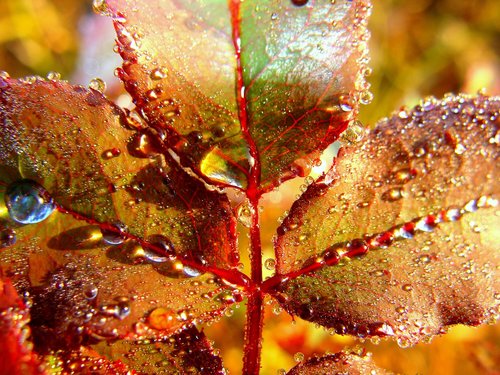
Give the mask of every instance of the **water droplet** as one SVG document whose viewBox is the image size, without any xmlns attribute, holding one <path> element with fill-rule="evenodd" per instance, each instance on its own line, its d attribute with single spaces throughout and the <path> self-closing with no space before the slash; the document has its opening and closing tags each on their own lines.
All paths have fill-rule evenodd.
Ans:
<svg viewBox="0 0 500 375">
<path fill-rule="evenodd" d="M 396 201 L 403 198 L 405 195 L 405 193 L 403 189 L 399 187 L 395 187 L 388 190 L 382 194 L 382 199 L 386 201 Z"/>
<path fill-rule="evenodd" d="M 83 293 L 85 297 L 86 298 L 90 300 L 94 299 L 97 296 L 98 292 L 98 288 L 92 283 L 90 283 L 83 286 Z"/>
<path fill-rule="evenodd" d="M 353 110 L 353 106 L 352 99 L 347 95 L 341 95 L 339 99 L 340 102 L 339 103 L 340 109 L 345 112 L 350 112 Z"/>
<path fill-rule="evenodd" d="M 405 284 L 402 286 L 402 290 L 405 291 L 409 291 L 413 290 L 413 288 L 411 284 Z"/>
<path fill-rule="evenodd" d="M 251 206 L 246 201 L 240 205 L 237 210 L 237 216 L 238 220 L 244 227 L 249 228 L 251 227 L 252 219 L 252 212 L 253 210 Z"/>
<path fill-rule="evenodd" d="M 302 352 L 299 352 L 295 353 L 293 357 L 295 362 L 297 362 L 298 363 L 303 361 L 305 357 L 303 353 Z"/>
<path fill-rule="evenodd" d="M 159 80 L 163 79 L 167 77 L 167 70 L 164 68 L 157 68 L 153 70 L 150 75 L 151 79 L 155 80 Z"/>
<path fill-rule="evenodd" d="M 348 127 L 342 134 L 341 136 L 341 140 L 345 142 L 348 145 L 352 145 L 360 142 L 363 138 L 366 132 L 366 130 L 363 125 L 360 121 L 353 121 Z"/>
<path fill-rule="evenodd" d="M 106 86 L 105 82 L 101 79 L 99 78 L 95 78 L 90 81 L 88 86 L 89 88 L 99 92 L 102 93 L 104 93 Z"/>
<path fill-rule="evenodd" d="M 265 260 L 264 264 L 266 269 L 271 271 L 275 269 L 276 265 L 276 263 L 275 259 L 271 258 L 269 258 Z"/>
<path fill-rule="evenodd" d="M 112 148 L 107 150 L 102 153 L 102 157 L 105 159 L 111 159 L 115 157 L 118 157 L 121 153 L 120 149 L 116 148 Z"/>
<path fill-rule="evenodd" d="M 245 188 L 247 184 L 246 174 L 232 162 L 228 160 L 227 156 L 217 146 L 208 151 L 200 162 L 200 172 L 214 182 L 241 188 Z"/>
<path fill-rule="evenodd" d="M 461 155 L 465 153 L 466 149 L 467 148 L 463 145 L 459 143 L 458 143 L 455 148 L 455 152 L 457 155 Z"/>
<path fill-rule="evenodd" d="M 106 0 L 93 0 L 92 7 L 93 11 L 97 14 L 103 16 L 108 16 L 110 15 L 108 6 Z"/>
<path fill-rule="evenodd" d="M 123 243 L 125 239 L 125 235 L 124 235 L 127 230 L 127 226 L 121 222 L 117 221 L 113 223 L 107 228 L 101 227 L 101 231 L 103 240 L 108 244 L 113 245 L 117 245 Z"/>
<path fill-rule="evenodd" d="M 176 313 L 172 309 L 159 307 L 153 310 L 148 317 L 148 322 L 149 326 L 155 329 L 160 330 L 165 330 L 171 328 L 175 325 L 176 321 Z"/>
<path fill-rule="evenodd" d="M 393 175 L 393 179 L 395 183 L 400 184 L 404 184 L 415 178 L 417 174 L 416 170 L 408 168 L 407 168 L 396 171 Z"/>
<path fill-rule="evenodd" d="M 57 72 L 53 71 L 51 71 L 47 73 L 47 79 L 53 81 L 59 81 L 61 78 L 61 74 Z"/>
<path fill-rule="evenodd" d="M 15 221 L 22 224 L 31 224 L 40 222 L 46 219 L 54 210 L 56 206 L 48 192 L 40 185 L 34 181 L 25 179 L 14 182 L 7 187 L 5 194 L 5 201 L 10 217 Z"/>
<path fill-rule="evenodd" d="M 192 267 L 184 265 L 182 270 L 185 277 L 190 277 L 188 278 L 197 277 L 203 274 L 203 272 Z"/>
<path fill-rule="evenodd" d="M 8 247 L 13 245 L 16 243 L 17 237 L 16 239 L 16 234 L 14 230 L 10 228 L 2 228 L 4 229 L 0 229 L 0 248 Z"/>
</svg>

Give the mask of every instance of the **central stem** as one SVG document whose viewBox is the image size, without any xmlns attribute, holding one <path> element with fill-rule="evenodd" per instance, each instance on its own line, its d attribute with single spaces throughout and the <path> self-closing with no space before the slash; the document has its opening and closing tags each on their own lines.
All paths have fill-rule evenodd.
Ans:
<svg viewBox="0 0 500 375">
<path fill-rule="evenodd" d="M 259 373 L 260 367 L 260 358 L 262 342 L 263 312 L 263 294 L 258 286 L 248 299 L 247 310 L 247 319 L 245 329 L 243 368 L 243 375 L 255 375 Z M 260 233 L 259 212 L 258 205 L 259 197 L 249 197 L 251 212 L 250 247 L 251 273 L 252 280 L 255 284 L 260 286 L 262 282 L 262 254 Z"/>
</svg>

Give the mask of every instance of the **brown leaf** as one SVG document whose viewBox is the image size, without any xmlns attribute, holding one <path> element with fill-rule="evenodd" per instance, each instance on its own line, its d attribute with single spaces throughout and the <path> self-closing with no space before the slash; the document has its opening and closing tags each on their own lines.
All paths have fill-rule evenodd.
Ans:
<svg viewBox="0 0 500 375">
<path fill-rule="evenodd" d="M 154 0 L 141 2 L 124 0 L 107 0 L 109 8 L 101 9 L 112 14 L 118 35 L 118 49 L 124 60 L 120 75 L 138 108 L 152 127 L 168 132 L 167 145 L 180 155 L 182 161 L 211 182 L 245 188 L 250 185 L 266 190 L 285 179 L 306 173 L 314 158 L 338 136 L 357 115 L 359 101 L 366 101 L 369 94 L 364 78 L 367 67 L 366 25 L 371 6 L 369 1 L 361 0 L 318 3 L 300 7 L 292 1 L 271 1 L 264 4 L 252 1 L 215 2 Z"/>
<path fill-rule="evenodd" d="M 3 187 L 27 177 L 44 187 L 56 202 L 57 210 L 44 221 L 21 226 L 10 219 L 6 207 L 2 206 L 2 231 L 16 232 L 16 242 L 10 241 L 0 254 L 0 264 L 4 273 L 11 276 L 18 290 L 30 290 L 34 293 L 33 322 L 41 330 L 35 337 L 54 339 L 66 343 L 83 331 L 97 338 L 130 335 L 166 336 L 194 319 L 207 320 L 222 312 L 231 301 L 232 289 L 220 284 L 219 280 L 207 270 L 219 275 L 228 275 L 238 261 L 235 245 L 235 221 L 227 197 L 206 189 L 203 184 L 187 175 L 173 161 L 158 154 L 137 158 L 128 153 L 124 145 L 138 134 L 124 128 L 124 114 L 95 91 L 69 85 L 63 82 L 35 82 L 28 84 L 8 79 L 0 95 L 0 116 L 4 126 L 0 135 L 0 174 Z M 156 308 L 166 308 L 170 317 L 168 326 L 155 324 L 148 317 Z M 124 223 L 127 229 L 118 232 L 116 222 Z M 45 334 L 54 330 L 58 334 Z"/>
<path fill-rule="evenodd" d="M 310 359 L 304 363 L 296 366 L 289 371 L 287 375 L 322 375 L 339 374 L 360 375 L 364 375 L 368 374 L 373 375 L 379 375 L 388 374 L 390 373 L 376 366 L 371 359 L 371 353 L 363 353 L 359 354 L 354 352 L 340 352 L 335 354 L 321 357 L 315 357 Z"/>
<path fill-rule="evenodd" d="M 279 277 L 288 280 L 280 287 L 281 299 L 287 310 L 306 319 L 345 333 L 361 336 L 395 336 L 403 346 L 419 341 L 424 337 L 442 332 L 444 327 L 453 324 L 477 325 L 498 317 L 500 304 L 498 219 L 498 133 L 500 100 L 495 98 L 448 97 L 441 101 L 430 100 L 410 111 L 403 109 L 388 120 L 383 121 L 358 144 L 341 150 L 333 168 L 328 174 L 312 185 L 294 206 L 280 228 L 276 246 Z"/>
</svg>

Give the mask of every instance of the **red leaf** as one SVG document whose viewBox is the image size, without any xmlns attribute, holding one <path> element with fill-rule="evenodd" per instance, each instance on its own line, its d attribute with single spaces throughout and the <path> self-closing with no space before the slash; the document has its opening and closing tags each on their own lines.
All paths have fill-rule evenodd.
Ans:
<svg viewBox="0 0 500 375">
<path fill-rule="evenodd" d="M 458 323 L 476 325 L 497 317 L 500 304 L 499 264 L 498 214 L 498 134 L 500 99 L 481 97 L 449 97 L 440 102 L 430 101 L 410 111 L 404 110 L 378 125 L 360 144 L 342 149 L 333 170 L 311 186 L 296 203 L 280 228 L 276 247 L 279 278 L 288 280 L 280 287 L 282 301 L 287 310 L 306 319 L 345 333 L 361 336 L 397 336 L 401 345 L 417 342 L 424 337 L 442 332 L 444 326 Z"/>
<path fill-rule="evenodd" d="M 111 343 L 101 343 L 92 347 L 98 352 L 113 360 L 122 362 L 139 373 L 144 374 L 152 374 L 160 372 L 170 374 L 184 374 L 187 372 L 191 374 L 211 374 L 209 375 L 225 374 L 222 364 L 221 358 L 214 354 L 214 350 L 205 335 L 194 327 L 190 327 L 182 332 L 164 340 L 151 343 L 144 342 L 119 341 Z"/>
<path fill-rule="evenodd" d="M 29 312 L 20 298 L 9 280 L 4 279 L 0 279 L 0 353 L 0 372 L 3 374 L 24 374 L 28 375 L 37 374 L 46 374 L 39 359 L 31 350 L 32 344 L 26 340 L 29 336 L 29 329 L 27 325 L 29 321 Z"/>
<path fill-rule="evenodd" d="M 366 70 L 367 54 L 366 41 L 368 37 L 366 24 L 371 4 L 363 0 L 308 5 L 304 7 L 273 1 L 262 4 L 234 1 L 228 2 L 180 1 L 157 0 L 144 2 L 121 0 L 107 0 L 118 35 L 118 47 L 124 62 L 120 75 L 140 111 L 152 126 L 167 132 L 168 146 L 181 156 L 183 162 L 209 181 L 243 188 L 247 187 L 268 189 L 283 180 L 302 173 L 323 148 L 332 142 L 356 116 L 359 99 L 368 95 L 363 75 Z"/>
<path fill-rule="evenodd" d="M 0 135 L 0 166 L 2 186 L 6 186 L 22 178 L 28 178 L 42 185 L 56 201 L 58 210 L 43 222 L 21 226 L 11 221 L 4 206 L 3 229 L 16 232 L 17 241 L 0 252 L 0 264 L 4 272 L 12 277 L 18 290 L 31 290 L 34 294 L 33 325 L 41 328 L 36 337 L 54 339 L 65 346 L 83 331 L 95 337 L 115 337 L 127 335 L 165 336 L 194 320 L 209 320 L 223 311 L 228 304 L 241 297 L 238 290 L 223 285 L 214 275 L 228 277 L 233 284 L 244 283 L 246 279 L 233 268 L 238 261 L 235 245 L 235 220 L 226 197 L 205 188 L 203 184 L 187 175 L 170 158 L 151 153 L 150 158 L 135 158 L 123 146 L 138 134 L 123 128 L 125 115 L 98 93 L 64 83 L 35 81 L 31 85 L 9 79 L 0 94 L 1 120 L 4 126 Z M 169 326 L 152 323 L 148 317 L 155 308 L 166 308 L 171 317 Z M 120 232 L 113 223 L 119 221 L 129 228 Z"/>
<path fill-rule="evenodd" d="M 359 354 L 354 352 L 340 352 L 335 354 L 321 357 L 315 357 L 310 359 L 304 363 L 296 366 L 289 371 L 287 375 L 320 375 L 339 374 L 360 375 L 364 375 L 368 374 L 373 375 L 378 375 L 389 374 L 388 372 L 378 367 L 372 362 L 370 353 L 363 353 Z"/>
</svg>

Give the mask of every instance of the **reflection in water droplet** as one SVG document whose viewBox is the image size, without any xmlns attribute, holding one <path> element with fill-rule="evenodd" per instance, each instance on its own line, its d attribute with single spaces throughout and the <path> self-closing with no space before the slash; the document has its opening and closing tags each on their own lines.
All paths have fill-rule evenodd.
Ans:
<svg viewBox="0 0 500 375">
<path fill-rule="evenodd" d="M 177 314 L 172 309 L 159 307 L 153 310 L 148 317 L 148 322 L 149 326 L 155 329 L 160 330 L 165 330 L 170 328 L 174 326 L 176 322 L 175 318 Z"/>
<path fill-rule="evenodd" d="M 245 187 L 247 183 L 245 174 L 240 167 L 236 165 L 230 160 L 228 160 L 228 156 L 223 153 L 218 147 L 215 147 L 205 155 L 201 161 L 200 168 L 201 173 L 214 182 L 241 188 Z"/>
<path fill-rule="evenodd" d="M 237 216 L 238 220 L 244 227 L 249 228 L 251 227 L 252 213 L 252 207 L 247 203 L 249 202 L 244 202 L 238 207 L 237 212 Z"/>
<path fill-rule="evenodd" d="M 294 361 L 298 363 L 298 362 L 302 362 L 303 361 L 305 357 L 303 353 L 300 352 L 296 352 L 298 353 L 295 353 L 293 357 L 294 357 Z"/>
<path fill-rule="evenodd" d="M 22 224 L 31 224 L 40 222 L 46 219 L 55 209 L 55 204 L 52 198 L 46 190 L 40 185 L 34 181 L 30 180 L 19 180 L 9 185 L 6 190 L 5 195 L 5 201 L 10 217 L 15 221 Z"/>
<path fill-rule="evenodd" d="M 2 228 L 4 229 L 0 229 L 0 248 L 11 246 L 15 244 L 17 239 L 16 234 L 14 230 L 10 228 Z"/>
<path fill-rule="evenodd" d="M 264 264 L 266 269 L 271 270 L 271 271 L 275 269 L 276 265 L 276 263 L 275 259 L 271 258 L 267 258 L 269 259 L 266 259 Z"/>
<path fill-rule="evenodd" d="M 359 121 L 355 121 L 349 125 L 347 129 L 343 132 L 341 136 L 341 140 L 345 142 L 348 145 L 356 144 L 362 140 L 366 132 L 366 130 L 362 123 Z"/>
<path fill-rule="evenodd" d="M 51 71 L 48 73 L 47 74 L 47 79 L 53 81 L 59 81 L 61 78 L 61 74 L 57 72 Z"/>
<path fill-rule="evenodd" d="M 98 78 L 95 78 L 90 81 L 88 86 L 89 88 L 99 92 L 103 94 L 106 88 L 106 84 L 102 79 Z"/>
<path fill-rule="evenodd" d="M 155 80 L 159 80 L 163 79 L 167 77 L 167 73 L 165 68 L 157 68 L 153 70 L 150 75 L 151 79 Z"/>
<path fill-rule="evenodd" d="M 83 286 L 83 291 L 85 298 L 86 298 L 90 300 L 94 299 L 97 296 L 98 292 L 98 288 L 92 283 L 90 283 Z"/>
<path fill-rule="evenodd" d="M 405 193 L 403 189 L 399 187 L 395 187 L 390 189 L 383 193 L 382 198 L 383 200 L 388 201 L 396 201 L 401 199 L 404 197 Z"/>
<path fill-rule="evenodd" d="M 110 14 L 109 11 L 109 9 L 106 0 L 93 0 L 92 6 L 93 10 L 96 14 L 104 16 L 108 16 Z"/>
<path fill-rule="evenodd" d="M 112 224 L 111 223 L 111 228 L 105 228 L 101 227 L 101 231 L 103 240 L 108 244 L 113 245 L 117 245 L 123 243 L 125 239 L 125 235 L 124 235 L 127 230 L 127 226 L 121 222 L 118 221 Z"/>
</svg>

